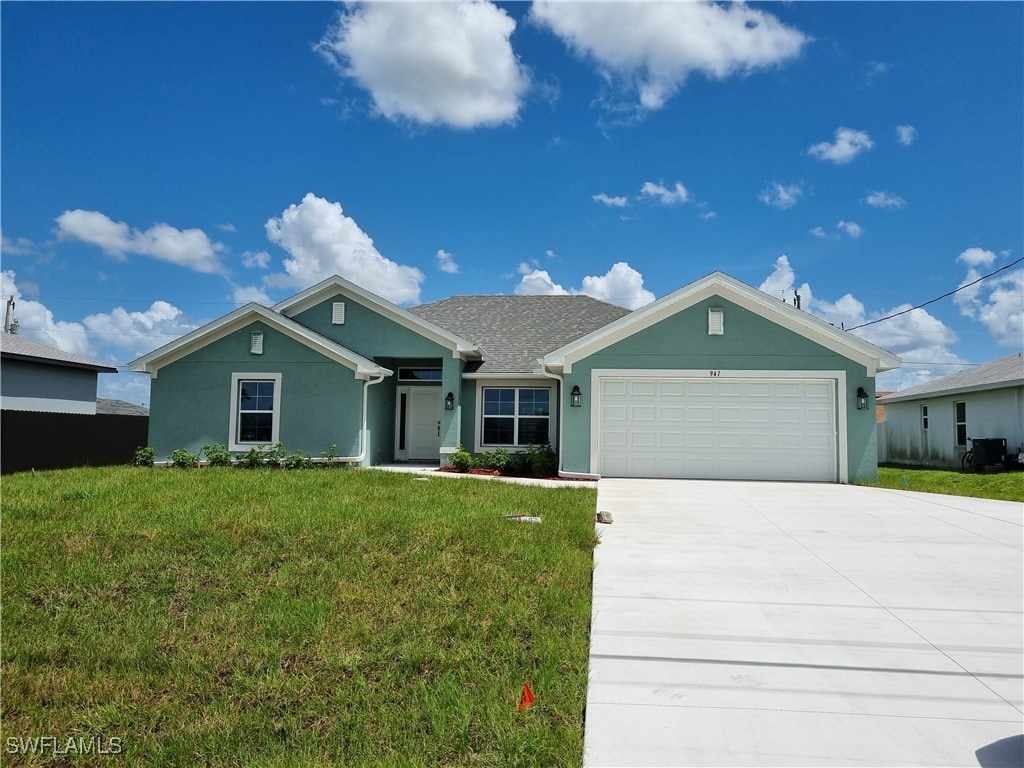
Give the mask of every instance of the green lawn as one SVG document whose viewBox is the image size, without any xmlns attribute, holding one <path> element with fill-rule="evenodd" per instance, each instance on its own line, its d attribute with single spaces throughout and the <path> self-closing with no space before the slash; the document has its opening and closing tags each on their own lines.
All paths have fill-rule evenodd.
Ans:
<svg viewBox="0 0 1024 768">
<path fill-rule="evenodd" d="M 40 736 L 121 738 L 119 757 L 67 758 L 73 763 L 133 765 L 456 765 L 545 766 L 580 765 L 587 676 L 595 490 L 574 488 L 547 489 L 485 481 L 349 470 L 144 469 L 123 467 L 11 475 L 3 479 L 2 580 L 2 749 L 10 738 Z M 542 516 L 542 525 L 508 522 L 500 516 L 517 512 Z M 537 695 L 533 708 L 516 712 L 524 681 Z M 45 762 L 3 751 L 4 764 Z"/>
<path fill-rule="evenodd" d="M 992 474 L 968 473 L 953 471 L 917 469 L 893 467 L 879 467 L 879 482 L 862 484 L 897 489 L 1014 501 L 1024 501 L 1024 472 L 1004 472 Z"/>
</svg>

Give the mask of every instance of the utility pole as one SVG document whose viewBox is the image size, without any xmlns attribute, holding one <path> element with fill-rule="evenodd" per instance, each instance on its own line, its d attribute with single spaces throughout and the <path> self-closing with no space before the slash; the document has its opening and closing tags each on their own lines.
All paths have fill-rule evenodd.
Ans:
<svg viewBox="0 0 1024 768">
<path fill-rule="evenodd" d="M 3 333 L 12 333 L 12 316 L 15 305 L 15 301 L 13 296 L 8 298 L 6 307 Z"/>
</svg>

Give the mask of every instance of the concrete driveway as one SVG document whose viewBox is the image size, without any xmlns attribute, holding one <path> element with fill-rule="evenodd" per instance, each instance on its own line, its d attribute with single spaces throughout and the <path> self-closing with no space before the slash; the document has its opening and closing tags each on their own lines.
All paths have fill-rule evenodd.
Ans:
<svg viewBox="0 0 1024 768">
<path fill-rule="evenodd" d="M 598 509 L 613 513 L 614 524 L 598 526 L 589 684 L 586 715 L 585 764 L 589 766 L 836 765 L 1020 766 L 1022 735 L 1022 599 L 1022 504 L 837 485 L 604 479 L 599 482 Z"/>
</svg>

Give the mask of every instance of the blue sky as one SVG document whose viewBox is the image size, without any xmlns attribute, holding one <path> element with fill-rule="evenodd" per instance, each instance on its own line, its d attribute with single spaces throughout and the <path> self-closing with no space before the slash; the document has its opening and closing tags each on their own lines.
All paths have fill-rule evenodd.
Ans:
<svg viewBox="0 0 1024 768">
<path fill-rule="evenodd" d="M 905 358 L 903 370 L 880 377 L 879 388 L 905 387 L 1023 347 L 1024 256 L 1024 3 L 959 3 L 571 4 L 39 3 L 0 3 L 3 295 L 14 295 L 23 336 L 118 366 L 250 300 L 273 304 L 336 272 L 404 306 L 459 294 L 582 292 L 634 308 L 718 269 L 784 299 L 799 289 L 805 309 L 847 328 L 920 304 L 989 272 L 1010 267 L 950 298 L 856 332 Z M 101 376 L 101 395 L 148 403 L 147 377 L 125 372 Z"/>
</svg>

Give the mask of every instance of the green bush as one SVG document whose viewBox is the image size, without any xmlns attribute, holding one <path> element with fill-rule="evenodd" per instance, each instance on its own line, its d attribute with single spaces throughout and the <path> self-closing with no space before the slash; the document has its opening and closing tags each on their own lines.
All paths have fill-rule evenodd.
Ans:
<svg viewBox="0 0 1024 768">
<path fill-rule="evenodd" d="M 456 452 L 450 455 L 449 463 L 460 472 L 467 472 L 474 467 L 475 462 L 471 454 L 461 445 L 459 445 Z"/>
<path fill-rule="evenodd" d="M 481 456 L 478 463 L 484 468 L 503 472 L 509 467 L 511 460 L 511 455 L 507 448 L 500 447 L 491 452 L 484 452 Z"/>
<path fill-rule="evenodd" d="M 312 457 L 307 455 L 300 449 L 295 451 L 292 455 L 283 459 L 283 466 L 287 469 L 301 469 L 313 467 L 313 461 Z"/>
<path fill-rule="evenodd" d="M 183 448 L 173 450 L 169 457 L 173 466 L 177 468 L 194 468 L 198 466 L 200 457 Z"/>
<path fill-rule="evenodd" d="M 148 446 L 144 446 L 136 449 L 134 453 L 133 458 L 130 463 L 132 466 L 147 467 L 153 467 L 155 460 L 155 449 Z"/>
<path fill-rule="evenodd" d="M 328 466 L 332 465 L 340 455 L 338 451 L 338 446 L 335 444 L 331 444 L 328 448 L 321 452 L 321 456 L 325 461 Z"/>
<path fill-rule="evenodd" d="M 230 466 L 232 462 L 232 455 L 224 444 L 204 444 L 202 448 L 202 452 L 210 466 Z"/>
<path fill-rule="evenodd" d="M 557 474 L 557 456 L 548 444 L 538 447 L 528 444 L 524 452 L 525 460 L 530 475 L 540 478 L 552 477 Z"/>
<path fill-rule="evenodd" d="M 280 466 L 281 462 L 285 455 L 285 450 L 282 442 L 279 441 L 272 446 L 257 445 L 253 447 L 239 458 L 240 465 L 247 468 L 255 468 L 271 466 Z"/>
</svg>

